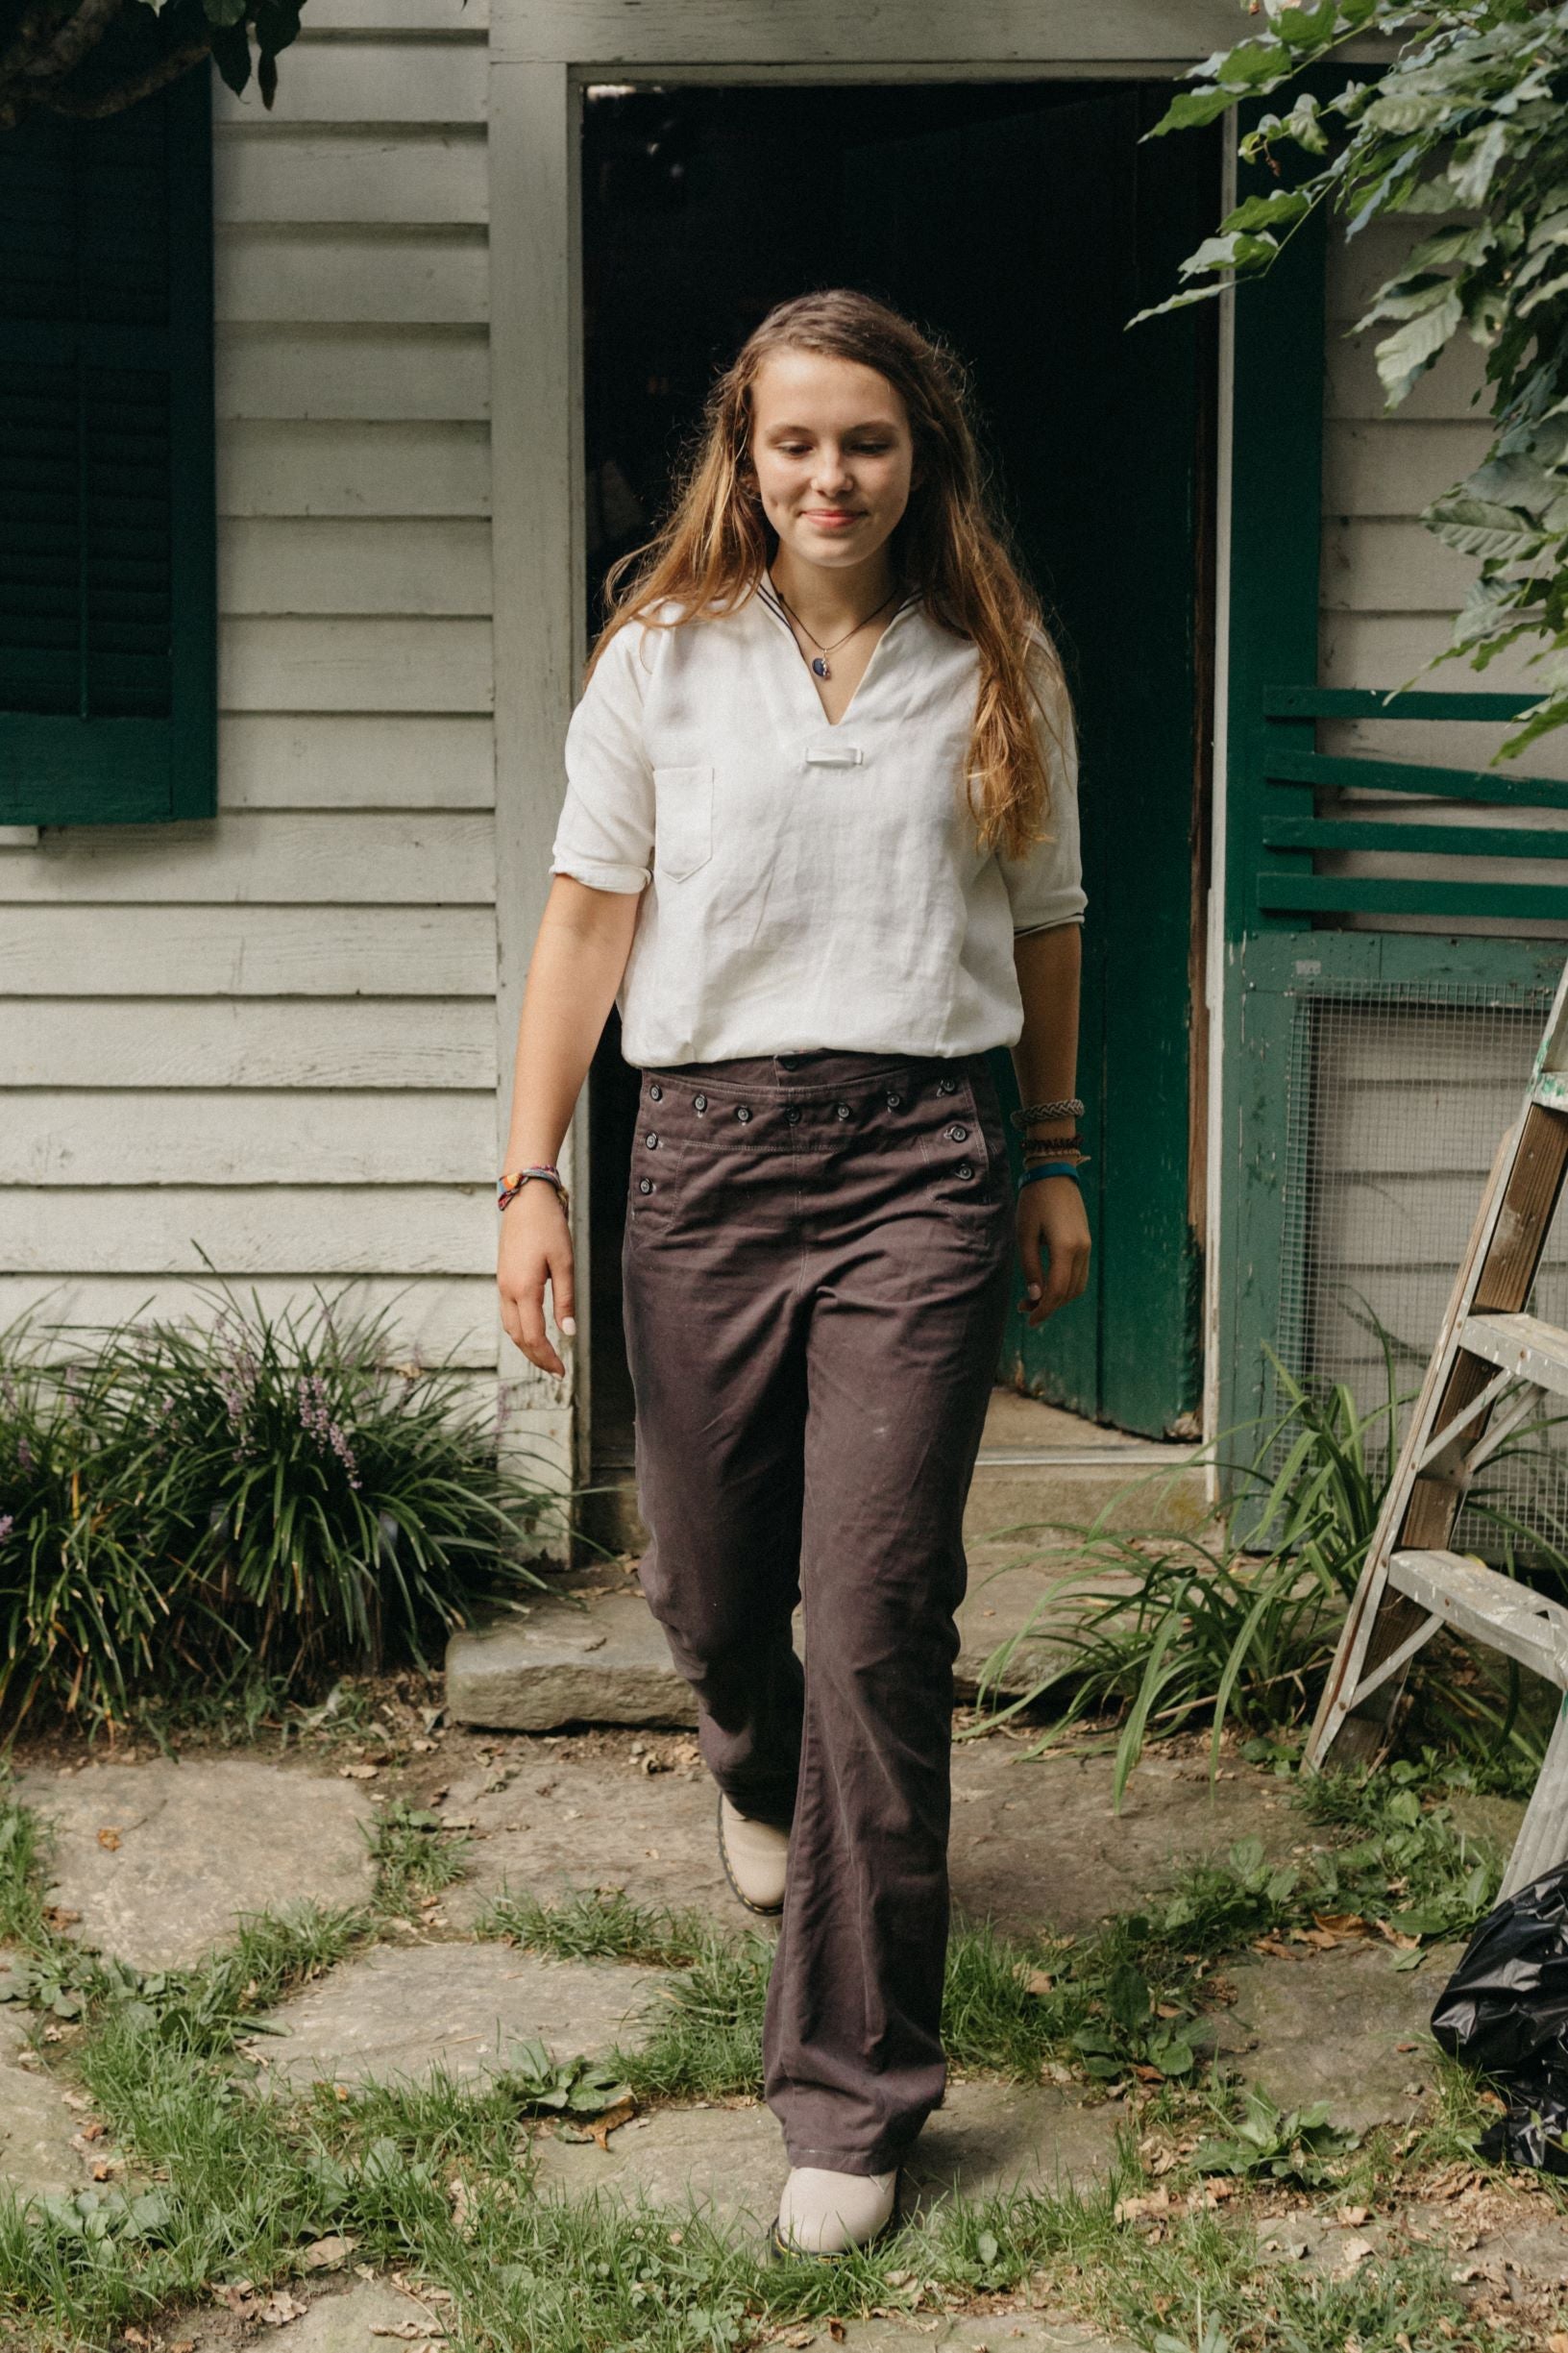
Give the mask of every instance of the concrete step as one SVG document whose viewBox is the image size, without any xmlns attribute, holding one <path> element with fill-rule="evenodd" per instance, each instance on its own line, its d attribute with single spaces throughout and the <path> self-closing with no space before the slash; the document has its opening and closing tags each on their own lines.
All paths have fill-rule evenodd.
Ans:
<svg viewBox="0 0 1568 2353">
<path fill-rule="evenodd" d="M 961 1699 L 975 1697 L 987 1661 L 1004 1641 L 1019 1638 L 995 1689 L 1013 1696 L 1029 1689 L 1050 1654 L 1050 1638 L 1033 1623 L 1063 1581 L 1081 1566 L 1071 1536 L 1103 1515 L 1106 1526 L 1165 1533 L 1193 1533 L 1208 1517 L 1206 1487 L 1194 1446 L 1152 1443 L 1105 1430 L 1004 1389 L 994 1390 L 964 1521 L 969 1587 L 959 1616 L 961 1647 L 955 1672 Z M 696 1720 L 690 1693 L 671 1663 L 664 1637 L 635 1582 L 635 1561 L 648 1543 L 628 1467 L 595 1501 L 612 1506 L 591 1525 L 600 1550 L 554 1593 L 486 1627 L 453 1636 L 447 1653 L 447 1705 L 454 1722 L 538 1732 L 575 1723 L 687 1727 Z M 804 1650 L 803 1630 L 796 1617 L 796 1646 Z"/>
<path fill-rule="evenodd" d="M 993 1391 L 965 1514 L 966 1543 L 1020 1540 L 1022 1532 L 1087 1527 L 1104 1514 L 1105 1525 L 1159 1532 L 1193 1532 L 1210 1512 L 1206 1481 L 1194 1444 L 1158 1442 L 1126 1435 L 1000 1387 Z M 607 1554 L 641 1554 L 649 1536 L 638 1507 L 630 1444 L 606 1445 L 579 1508 L 579 1524 L 590 1542 L 581 1548 L 581 1566 Z"/>
<path fill-rule="evenodd" d="M 493 1728 L 544 1731 L 577 1723 L 689 1727 L 696 1722 L 691 1694 L 670 1660 L 667 1645 L 630 1569 L 616 1565 L 590 1581 L 578 1580 L 515 1612 L 451 1639 L 446 1656 L 446 1704 L 452 1721 Z M 1071 1559 L 1032 1560 L 1018 1545 L 969 1545 L 969 1586 L 959 1615 L 961 1649 L 954 1672 L 961 1700 L 976 1697 L 987 1661 L 1006 1640 L 1018 1638 L 995 1689 L 1012 1696 L 1028 1690 L 1051 1655 L 1050 1630 L 1037 1621 L 1076 1563 Z M 795 1641 L 804 1654 L 804 1629 L 797 1611 Z"/>
</svg>

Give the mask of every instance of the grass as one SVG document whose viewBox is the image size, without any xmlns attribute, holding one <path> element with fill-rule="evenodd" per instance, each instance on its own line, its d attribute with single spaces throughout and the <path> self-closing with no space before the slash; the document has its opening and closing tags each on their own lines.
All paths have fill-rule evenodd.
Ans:
<svg viewBox="0 0 1568 2353">
<path fill-rule="evenodd" d="M 439 2072 L 424 2083 L 251 2091 L 237 2049 L 263 2011 L 365 1943 L 451 1860 L 417 1819 L 384 1824 L 375 1905 L 248 1921 L 227 1951 L 196 1970 L 141 1976 L 82 1955 L 50 1925 L 41 1901 L 38 1837 L 28 1814 L 0 1796 L 0 1924 L 26 1964 L 54 1973 L 75 2006 L 46 2062 L 85 2087 L 126 2166 L 119 2181 L 22 2210 L 0 2198 L 0 2341 L 38 2353 L 104 2353 L 229 2284 L 296 2281 L 313 2241 L 339 2234 L 355 2264 L 402 2272 L 436 2301 L 453 2353 L 701 2353 L 752 2346 L 776 2329 L 880 2311 L 927 2318 L 980 2296 L 1019 2292 L 1157 2353 L 1399 2352 L 1461 2337 L 1466 2310 L 1439 2252 L 1399 2249 L 1341 2281 L 1263 2261 L 1246 2216 L 1173 2209 L 1153 2230 L 1117 2218 L 1117 2200 L 1147 2187 L 1130 2132 L 1095 2191 L 949 2200 L 836 2269 L 766 2260 L 759 2233 L 733 2242 L 701 2214 L 541 2194 L 528 2120 L 573 2107 L 589 2116 L 615 2089 L 609 2073 L 514 2050 L 506 2072 L 478 2086 Z M 1092 2078 L 1098 2032 L 1117 2065 L 1174 2028 L 1157 2010 L 1166 1992 L 1195 2006 L 1211 1965 L 1263 1926 L 1283 1927 L 1310 1900 L 1319 1864 L 1282 1870 L 1246 1848 L 1191 1873 L 1160 1903 L 1081 1939 L 1013 1943 L 971 1924 L 954 1937 L 947 2020 L 957 2064 L 1033 2077 L 1054 2052 Z M 638 1962 L 671 1971 L 675 1998 L 648 2044 L 620 2057 L 647 2097 L 751 2083 L 769 1944 L 755 1933 L 724 1938 L 702 1914 L 638 1907 L 622 1896 L 581 1896 L 552 1907 L 513 1897 L 492 1905 L 483 1927 L 563 1956 Z M 1449 2070 L 1422 2154 L 1471 2153 L 1480 2119 L 1467 2079 Z M 1369 1796 L 1332 1851 L 1342 1887 L 1353 1867 L 1368 1888 L 1391 1859 Z M 1237 2108 L 1208 2073 L 1188 2091 L 1168 2079 L 1195 2131 L 1237 2139 Z M 1227 2160 L 1244 2177 L 1301 2141 L 1264 2117 L 1260 2166 Z M 1327 2167 L 1342 2194 L 1371 2159 L 1359 2150 Z"/>
<path fill-rule="evenodd" d="M 1208 1450 L 1229 1491 L 1210 1538 L 1172 1535 L 1166 1528 L 1120 1526 L 1140 1490 L 1160 1489 L 1168 1472 L 1128 1483 L 1091 1524 L 1058 1528 L 992 1577 L 1060 1561 L 1064 1572 L 981 1669 L 978 1716 L 960 1737 L 980 1737 L 1002 1722 L 1053 1713 L 1027 1754 L 1038 1754 L 1087 1720 L 1114 1717 L 1115 1806 L 1150 1740 L 1207 1725 L 1215 1767 L 1227 1727 L 1273 1739 L 1296 1735 L 1311 1715 L 1375 1532 L 1407 1403 L 1398 1369 L 1412 1354 L 1367 1312 L 1384 1362 L 1381 1402 L 1363 1413 L 1347 1384 L 1303 1385 L 1267 1350 L 1286 1409 L 1271 1420 L 1250 1424 Z M 1538 1772 L 1555 1711 L 1522 1686 L 1517 1669 L 1481 1654 L 1474 1661 L 1440 1647 L 1414 1673 L 1418 1718 L 1495 1785 L 1517 1786 Z M 1529 1424 L 1505 1444 L 1468 1500 L 1494 1532 L 1503 1567 L 1557 1590 L 1568 1586 L 1568 1530 L 1524 1526 L 1495 1484 L 1497 1464 L 1531 1454 L 1550 1422 Z M 1019 1658 L 1046 1642 L 1051 1663 L 1019 1674 Z M 1252 1454 L 1233 1459 L 1232 1443 L 1250 1434 Z M 997 1540 L 1032 1532 L 1023 1526 L 989 1532 Z"/>
</svg>

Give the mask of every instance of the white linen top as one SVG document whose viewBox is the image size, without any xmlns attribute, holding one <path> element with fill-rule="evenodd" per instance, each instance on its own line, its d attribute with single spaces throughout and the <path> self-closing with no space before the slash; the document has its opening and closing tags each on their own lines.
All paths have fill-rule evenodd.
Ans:
<svg viewBox="0 0 1568 2353">
<path fill-rule="evenodd" d="M 568 779 L 549 869 L 603 891 L 645 893 L 618 995 L 624 1058 L 636 1067 L 826 1048 L 954 1057 L 1017 1041 L 1024 1018 L 1012 950 L 1015 935 L 1083 919 L 1074 746 L 1060 755 L 1041 722 L 1038 729 L 1052 783 L 1047 836 L 1018 861 L 977 847 L 961 788 L 978 685 L 978 649 L 941 625 L 915 594 L 894 609 L 843 718 L 832 725 L 768 576 L 733 613 L 664 627 L 632 621 L 609 640 L 571 718 L 564 746 Z"/>
</svg>

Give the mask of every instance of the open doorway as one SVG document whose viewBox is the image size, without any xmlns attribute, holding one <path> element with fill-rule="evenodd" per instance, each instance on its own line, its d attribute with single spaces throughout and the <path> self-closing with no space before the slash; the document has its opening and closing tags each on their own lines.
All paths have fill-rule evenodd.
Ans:
<svg viewBox="0 0 1568 2353">
<path fill-rule="evenodd" d="M 774 302 L 815 286 L 850 282 L 881 295 L 948 340 L 969 365 L 982 427 L 1020 552 L 1054 622 L 1078 710 L 1088 921 L 1080 1088 L 1093 1160 L 1086 1177 L 1097 1259 L 1090 1292 L 1036 1335 L 1014 1318 L 996 1378 L 1095 1419 L 1153 1436 L 1192 1435 L 1199 1394 L 1204 1120 L 1201 999 L 1202 895 L 1206 886 L 1214 376 L 1212 305 L 1125 330 L 1134 312 L 1170 291 L 1178 263 L 1218 217 L 1219 137 L 1142 141 L 1169 97 L 1164 85 L 1074 82 L 799 86 L 644 86 L 589 89 L 583 113 L 582 214 L 588 631 L 600 626 L 605 567 L 650 530 L 713 375 Z M 613 1013 L 590 1077 L 594 1479 L 611 1483 L 630 1468 L 632 1404 L 621 1333 L 619 1273 L 624 1190 L 638 1090 Z M 1004 1104 L 1018 1100 L 1006 1049 L 992 1057 Z"/>
</svg>

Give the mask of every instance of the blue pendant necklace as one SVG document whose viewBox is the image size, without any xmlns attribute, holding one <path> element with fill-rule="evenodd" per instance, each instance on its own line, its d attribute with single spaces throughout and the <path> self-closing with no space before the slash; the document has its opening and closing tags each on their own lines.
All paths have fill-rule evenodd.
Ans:
<svg viewBox="0 0 1568 2353">
<path fill-rule="evenodd" d="M 785 610 L 818 650 L 810 660 L 810 668 L 818 678 L 825 680 L 832 676 L 828 656 L 856 635 L 890 603 L 898 593 L 896 588 L 837 642 L 823 648 L 777 589 L 770 575 L 770 582 Z"/>
</svg>

